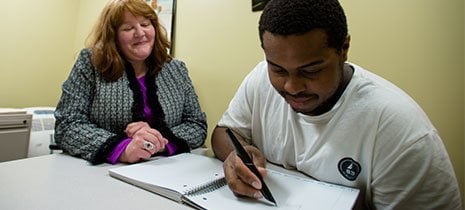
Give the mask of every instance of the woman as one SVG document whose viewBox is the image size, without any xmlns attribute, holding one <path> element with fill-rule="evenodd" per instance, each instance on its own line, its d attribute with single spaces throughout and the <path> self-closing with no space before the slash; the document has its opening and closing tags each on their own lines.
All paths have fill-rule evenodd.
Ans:
<svg viewBox="0 0 465 210">
<path fill-rule="evenodd" d="M 79 156 L 95 164 L 107 161 L 113 164 L 119 162 L 132 163 L 147 159 L 155 155 L 170 155 L 187 152 L 204 144 L 207 132 L 206 116 L 200 107 L 198 99 L 184 63 L 171 57 L 168 53 L 169 43 L 164 29 L 160 24 L 154 10 L 143 0 L 111 0 L 102 11 L 101 16 L 91 34 L 88 48 L 82 50 L 68 78 L 63 84 L 61 97 L 56 109 L 55 142 L 65 151 L 72 155 Z"/>
</svg>

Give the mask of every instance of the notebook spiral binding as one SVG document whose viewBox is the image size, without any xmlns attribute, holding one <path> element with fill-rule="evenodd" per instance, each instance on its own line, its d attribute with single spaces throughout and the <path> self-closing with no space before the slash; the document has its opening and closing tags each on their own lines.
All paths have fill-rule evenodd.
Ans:
<svg viewBox="0 0 465 210">
<path fill-rule="evenodd" d="M 199 195 L 214 191 L 226 185 L 226 181 L 224 177 L 220 178 L 218 178 L 203 184 L 202 185 L 193 187 L 185 191 L 183 194 L 187 196 L 192 196 Z"/>
</svg>

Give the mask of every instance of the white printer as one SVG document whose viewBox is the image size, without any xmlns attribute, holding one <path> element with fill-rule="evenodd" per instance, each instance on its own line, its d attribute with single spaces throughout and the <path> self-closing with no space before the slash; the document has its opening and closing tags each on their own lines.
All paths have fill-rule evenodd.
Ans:
<svg viewBox="0 0 465 210">
<path fill-rule="evenodd" d="M 27 107 L 29 108 L 24 108 L 28 113 L 32 115 L 32 122 L 30 139 L 28 153 L 28 157 L 32 157 L 44 155 L 61 152 L 61 150 L 52 150 L 48 147 L 51 145 L 55 145 L 54 136 L 54 130 L 55 122 L 54 113 L 55 107 Z"/>
<path fill-rule="evenodd" d="M 25 158 L 27 157 L 30 137 L 32 115 L 27 113 L 25 109 L 7 108 L 0 108 L 0 162 L 13 160 Z"/>
</svg>

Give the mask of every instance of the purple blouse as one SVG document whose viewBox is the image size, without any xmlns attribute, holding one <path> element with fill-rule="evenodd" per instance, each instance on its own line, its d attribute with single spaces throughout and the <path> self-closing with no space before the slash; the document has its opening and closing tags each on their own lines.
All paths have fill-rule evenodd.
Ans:
<svg viewBox="0 0 465 210">
<path fill-rule="evenodd" d="M 125 150 L 127 146 L 133 138 L 126 138 L 119 143 L 107 157 L 107 161 L 111 163 L 111 164 L 115 164 L 118 163 L 118 159 L 120 156 Z M 139 85 L 142 92 L 143 97 L 144 109 L 143 113 L 146 120 L 150 119 L 153 117 L 153 113 L 148 104 L 147 99 L 147 93 L 146 95 L 147 90 L 145 82 L 145 76 L 143 76 L 138 78 Z M 177 148 L 175 144 L 171 142 L 167 142 L 169 144 L 165 145 L 166 151 L 160 155 L 164 155 L 169 156 L 173 154 L 174 154 Z"/>
</svg>

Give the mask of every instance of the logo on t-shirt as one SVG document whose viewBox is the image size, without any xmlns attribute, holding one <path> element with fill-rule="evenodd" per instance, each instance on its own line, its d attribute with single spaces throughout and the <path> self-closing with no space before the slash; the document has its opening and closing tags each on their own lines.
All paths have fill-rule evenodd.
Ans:
<svg viewBox="0 0 465 210">
<path fill-rule="evenodd" d="M 360 173 L 361 172 L 361 168 L 360 164 L 351 158 L 347 157 L 341 159 L 338 164 L 338 169 L 341 174 L 347 179 L 351 181 L 354 181 Z"/>
</svg>

